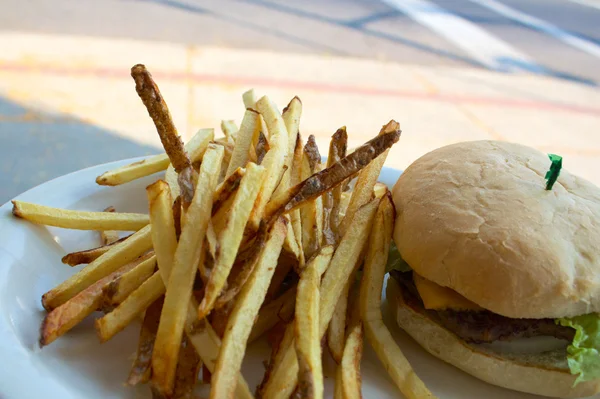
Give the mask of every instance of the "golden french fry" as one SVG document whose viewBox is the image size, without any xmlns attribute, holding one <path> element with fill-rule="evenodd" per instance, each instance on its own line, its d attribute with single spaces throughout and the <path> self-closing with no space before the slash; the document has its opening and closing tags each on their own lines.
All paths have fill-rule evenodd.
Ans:
<svg viewBox="0 0 600 399">
<path fill-rule="evenodd" d="M 169 158 L 167 154 L 159 154 L 131 164 L 120 167 L 104 173 L 96 179 L 96 184 L 103 185 L 114 186 L 126 183 L 167 169 L 170 164 Z M 202 129 L 184 146 L 190 157 L 193 162 L 199 161 L 207 145 L 214 137 L 213 129 Z"/>
<path fill-rule="evenodd" d="M 205 289 L 204 297 L 198 310 L 198 317 L 203 318 L 211 311 L 218 296 L 221 292 L 226 282 L 234 262 L 243 237 L 244 229 L 249 219 L 251 211 L 258 195 L 262 182 L 265 177 L 265 168 L 251 163 L 247 167 L 245 176 L 241 180 L 240 185 L 234 198 L 228 218 L 227 224 L 219 234 L 218 239 L 219 250 L 216 256 L 215 262 Z"/>
<path fill-rule="evenodd" d="M 253 326 L 252 331 L 247 341 L 251 343 L 271 329 L 281 320 L 289 320 L 294 313 L 296 296 L 296 287 L 294 286 L 275 299 L 264 305 L 261 308 L 256 321 Z"/>
<path fill-rule="evenodd" d="M 288 159 L 285 165 L 291 166 L 296 143 L 296 138 L 299 133 L 299 126 L 302 113 L 302 103 L 299 97 L 295 96 L 283 110 L 282 115 L 288 134 L 288 150 L 287 155 Z"/>
<path fill-rule="evenodd" d="M 289 185 L 293 187 L 299 184 L 303 180 L 302 173 L 302 168 L 304 160 L 304 152 L 300 133 L 297 133 L 291 166 L 292 168 L 289 175 Z M 302 226 L 302 221 L 300 211 L 300 209 L 295 209 L 290 212 L 290 219 L 292 227 L 294 231 L 294 237 L 297 243 L 298 248 L 301 249 L 300 254 L 300 260 L 299 258 L 300 265 L 304 265 L 305 261 L 303 247 L 304 244 L 302 238 L 303 231 Z M 283 193 L 276 193 L 277 196 Z"/>
<path fill-rule="evenodd" d="M 385 196 L 381 201 L 370 237 L 364 266 L 360 297 L 360 309 L 367 339 L 371 345 L 393 381 L 402 393 L 409 399 L 434 398 L 433 394 L 428 390 L 422 380 L 417 376 L 385 325 L 381 313 L 381 295 L 389 249 L 394 223 L 394 206 L 389 196 Z"/>
<path fill-rule="evenodd" d="M 327 341 L 330 352 L 335 361 L 339 364 L 341 362 L 346 338 L 346 319 L 348 300 L 349 289 L 352 282 L 350 278 L 344 288 L 337 303 L 327 331 Z"/>
<path fill-rule="evenodd" d="M 341 294 L 349 278 L 360 260 L 360 256 L 367 242 L 371 228 L 372 221 L 380 201 L 379 199 L 373 199 L 356 212 L 352 221 L 351 227 L 342 238 L 331 262 L 327 270 L 324 275 L 321 285 L 321 291 L 324 297 L 320 310 L 320 332 L 324 334 L 337 304 L 337 301 Z"/>
<path fill-rule="evenodd" d="M 149 250 L 152 246 L 150 231 L 150 226 L 146 226 L 131 236 L 126 240 L 115 245 L 107 252 L 99 257 L 87 266 L 42 296 L 42 304 L 46 310 L 51 310 L 56 307 L 61 305 L 98 280 L 108 275 L 116 270 L 120 267 L 132 261 Z"/>
<path fill-rule="evenodd" d="M 153 253 L 146 256 L 146 259 L 141 262 L 131 270 L 124 273 L 119 277 L 110 282 L 104 289 L 105 304 L 110 305 L 118 305 L 128 296 L 140 286 L 145 281 L 153 275 L 157 262 L 156 257 Z"/>
<path fill-rule="evenodd" d="M 70 266 L 76 266 L 81 264 L 85 264 L 93 262 L 96 259 L 107 252 L 118 243 L 126 240 L 129 236 L 120 239 L 110 244 L 101 246 L 96 248 L 70 253 L 66 255 L 61 259 L 62 263 L 66 264 Z"/>
<path fill-rule="evenodd" d="M 249 160 L 249 151 L 252 145 L 252 138 L 257 128 L 259 117 L 258 112 L 252 109 L 247 109 L 242 120 L 233 151 L 230 162 L 227 169 L 226 176 L 231 175 L 237 168 L 245 168 Z"/>
<path fill-rule="evenodd" d="M 168 281 L 171 272 L 173 260 L 173 255 L 177 246 L 177 242 L 173 210 L 172 206 L 173 202 L 168 185 L 164 181 L 160 180 L 146 187 L 149 206 L 149 215 L 151 222 L 151 237 L 157 261 L 159 265 L 159 269 L 164 281 Z"/>
<path fill-rule="evenodd" d="M 161 277 L 157 271 L 137 289 L 133 292 L 118 306 L 111 312 L 96 320 L 95 325 L 100 341 L 105 342 L 121 331 L 128 325 L 151 304 L 162 296 L 165 291 Z"/>
<path fill-rule="evenodd" d="M 284 242 L 284 250 L 293 255 L 298 262 L 300 268 L 304 268 L 304 262 L 305 260 L 303 251 L 298 245 L 298 243 L 295 237 L 290 215 L 283 215 L 288 221 L 286 238 Z"/>
<path fill-rule="evenodd" d="M 311 200 L 332 189 L 360 171 L 374 159 L 398 141 L 400 136 L 400 130 L 378 135 L 330 167 L 321 171 L 276 197 L 272 198 L 265 211 L 265 219 L 270 220 L 282 214 L 287 213 L 303 204 L 307 201 Z"/>
<path fill-rule="evenodd" d="M 215 370 L 212 376 L 210 398 L 215 399 L 233 397 L 236 377 L 240 370 L 246 346 L 255 318 L 259 311 L 265 296 L 271 279 L 273 275 L 286 233 L 286 221 L 281 219 L 273 225 L 254 271 L 240 293 L 229 318 Z"/>
<path fill-rule="evenodd" d="M 236 137 L 239 129 L 238 128 L 234 120 L 222 120 L 221 123 L 221 129 L 226 138 L 228 142 L 233 143 L 236 141 Z"/>
<path fill-rule="evenodd" d="M 319 333 L 321 337 L 325 334 L 336 305 L 345 285 L 359 261 L 362 252 L 368 240 L 371 224 L 379 203 L 380 199 L 374 199 L 355 213 L 353 221 L 348 231 L 342 238 L 324 274 L 320 287 L 321 298 L 319 310 Z M 288 347 L 280 357 L 282 359 L 275 366 L 268 378 L 261 386 L 261 391 L 263 399 L 289 397 L 293 392 L 297 383 L 298 371 L 298 363 L 292 346 Z"/>
<path fill-rule="evenodd" d="M 269 138 L 270 149 L 264 159 L 262 164 L 265 168 L 265 176 L 258 196 L 256 205 L 252 211 L 251 220 L 251 227 L 255 230 L 257 230 L 266 207 L 283 173 L 285 164 L 286 155 L 288 151 L 288 134 L 281 115 L 272 101 L 268 97 L 264 96 L 256 104 L 257 109 L 264 119 L 269 132 Z"/>
<path fill-rule="evenodd" d="M 113 281 L 138 266 L 138 261 L 126 265 L 105 277 L 100 279 L 61 305 L 55 308 L 47 314 L 42 323 L 40 331 L 40 346 L 44 346 L 49 344 L 67 332 L 89 315 L 98 309 L 102 303 L 102 299 L 103 290 Z"/>
<path fill-rule="evenodd" d="M 360 365 L 362 356 L 363 342 L 363 333 L 362 326 L 360 323 L 353 327 L 346 341 L 340 366 L 341 366 L 342 378 L 343 397 L 347 399 L 362 399 L 361 388 L 361 384 Z"/>
<path fill-rule="evenodd" d="M 99 232 L 102 245 L 108 245 L 113 243 L 119 240 L 120 239 L 118 231 L 112 230 L 100 230 Z M 110 206 L 106 208 L 105 207 L 104 212 L 108 212 L 113 213 L 116 211 L 114 207 Z"/>
<path fill-rule="evenodd" d="M 163 171 L 169 166 L 170 160 L 166 154 L 160 154 L 114 169 L 106 172 L 96 178 L 96 183 L 100 185 L 113 186 L 119 185 L 147 176 Z"/>
<path fill-rule="evenodd" d="M 299 366 L 298 383 L 298 395 L 303 398 L 309 398 L 318 399 L 323 397 L 323 376 L 321 356 L 321 338 L 319 332 L 319 318 L 320 294 L 319 289 L 321 278 L 321 274 L 325 269 L 324 264 L 328 264 L 333 254 L 333 247 L 328 246 L 323 248 L 307 265 L 302 273 L 298 284 L 295 315 L 295 347 Z"/>
<path fill-rule="evenodd" d="M 243 93 L 242 97 L 245 109 L 246 108 L 252 108 L 255 106 L 257 99 L 254 89 L 251 89 Z"/>
<path fill-rule="evenodd" d="M 162 313 L 152 358 L 152 381 L 155 387 L 163 394 L 171 394 L 173 389 L 178 356 L 186 318 L 187 307 L 192 293 L 192 288 L 198 264 L 203 247 L 204 239 L 211 216 L 213 195 L 217 185 L 217 181 L 224 150 L 222 146 L 210 144 L 202 160 L 195 192 L 191 203 L 184 217 L 185 221 L 173 260 L 172 269 L 168 281 Z"/>
<path fill-rule="evenodd" d="M 127 381 L 127 385 L 134 386 L 140 383 L 145 383 L 150 380 L 151 372 L 151 357 L 163 303 L 161 298 L 151 304 L 146 311 L 140 330 L 138 345 L 135 358 L 130 371 Z"/>
<path fill-rule="evenodd" d="M 389 150 L 386 150 L 360 172 L 351 197 L 350 202 L 340 225 L 340 234 L 344 234 L 356 210 L 368 202 L 373 195 L 373 190 L 389 152 Z M 400 126 L 396 121 L 391 121 L 380 130 L 379 136 L 400 130 Z"/>
<path fill-rule="evenodd" d="M 142 228 L 148 224 L 149 220 L 147 215 L 132 213 L 118 213 L 102 212 L 80 211 L 55 208 L 21 201 L 13 200 L 13 215 L 33 223 L 71 229 L 90 230 L 107 230 L 130 231 L 136 231 Z"/>
</svg>

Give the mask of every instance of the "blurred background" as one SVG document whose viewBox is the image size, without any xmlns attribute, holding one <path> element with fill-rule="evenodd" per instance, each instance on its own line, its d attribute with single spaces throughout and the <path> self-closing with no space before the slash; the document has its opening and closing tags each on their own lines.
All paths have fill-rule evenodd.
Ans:
<svg viewBox="0 0 600 399">
<path fill-rule="evenodd" d="M 254 87 L 259 95 L 268 94 L 283 108 L 295 94 L 301 98 L 305 107 L 300 128 L 304 138 L 313 133 L 325 154 L 329 138 L 339 126 L 347 126 L 352 147 L 376 135 L 381 125 L 393 118 L 400 122 L 404 133 L 388 159 L 388 165 L 402 169 L 429 150 L 458 141 L 484 139 L 516 141 L 564 156 L 564 167 L 600 185 L 600 60 L 600 0 L 100 0 L 0 0 L 0 204 L 29 188 L 60 175 L 95 164 L 160 152 L 160 143 L 152 123 L 136 93 L 129 72 L 131 65 L 145 63 L 162 90 L 181 135 L 187 140 L 199 127 L 219 128 L 221 119 L 240 121 L 243 114 L 242 92 Z"/>
</svg>

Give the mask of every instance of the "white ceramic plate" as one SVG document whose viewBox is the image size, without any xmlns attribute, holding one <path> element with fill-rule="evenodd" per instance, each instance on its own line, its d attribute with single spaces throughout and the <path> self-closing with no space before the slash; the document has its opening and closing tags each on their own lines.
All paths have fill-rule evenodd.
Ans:
<svg viewBox="0 0 600 399">
<path fill-rule="evenodd" d="M 123 386 L 137 343 L 138 325 L 132 325 L 107 343 L 100 346 L 93 327 L 93 317 L 89 318 L 52 344 L 42 349 L 37 345 L 39 327 L 44 315 L 40 300 L 42 294 L 64 280 L 79 268 L 71 268 L 61 263 L 61 258 L 65 253 L 100 245 L 97 233 L 41 227 L 15 218 L 11 215 L 11 203 L 0 207 L 0 399 L 58 398 L 65 399 L 147 398 L 151 396 L 147 387 L 132 388 Z M 105 171 L 136 160 L 125 160 L 86 169 L 55 179 L 20 195 L 17 199 L 57 207 L 82 210 L 101 210 L 110 205 L 123 212 L 147 212 L 145 187 L 161 175 L 152 176 L 117 187 L 103 187 L 95 184 L 95 177 Z M 491 386 L 467 375 L 429 355 L 398 329 L 384 304 L 384 315 L 386 323 L 418 373 L 438 397 L 448 399 L 482 398 L 495 399 L 506 398 L 523 399 L 536 397 Z M 363 392 L 364 398 L 397 398 L 402 396 L 393 384 L 372 350 L 366 345 L 362 364 Z M 258 342 L 249 348 L 243 366 L 243 373 L 252 388 L 261 380 L 264 371 L 263 360 L 268 359 L 270 351 L 266 342 Z M 332 361 L 325 363 L 326 383 L 326 397 L 332 397 L 333 373 Z M 400 171 L 384 167 L 380 180 L 391 186 L 398 178 Z"/>
</svg>

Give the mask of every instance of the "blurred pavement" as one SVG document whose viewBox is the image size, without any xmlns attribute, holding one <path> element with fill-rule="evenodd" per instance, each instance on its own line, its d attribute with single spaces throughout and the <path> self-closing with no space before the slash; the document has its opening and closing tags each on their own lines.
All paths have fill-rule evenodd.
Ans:
<svg viewBox="0 0 600 399">
<path fill-rule="evenodd" d="M 313 133 L 324 154 L 332 132 L 345 124 L 353 147 L 374 136 L 382 125 L 392 118 L 401 122 L 403 136 L 388 158 L 387 166 L 404 168 L 425 152 L 443 145 L 463 140 L 494 139 L 520 142 L 564 157 L 564 167 L 600 185 L 600 177 L 594 172 L 600 168 L 600 90 L 595 82 L 600 81 L 600 60 L 593 55 L 600 38 L 587 35 L 584 42 L 575 42 L 578 58 L 548 57 L 556 60 L 549 68 L 543 58 L 527 50 L 509 48 L 505 37 L 474 30 L 484 42 L 466 41 L 459 37 L 451 37 L 452 45 L 438 42 L 442 25 L 412 9 L 399 10 L 382 2 L 350 1 L 302 2 L 302 6 L 289 2 L 269 3 L 255 0 L 235 2 L 238 6 L 229 13 L 224 4 L 233 2 L 118 1 L 106 2 L 131 9 L 142 7 L 155 18 L 155 31 L 151 22 L 127 21 L 115 13 L 107 25 L 87 24 L 70 15 L 79 24 L 59 26 L 53 18 L 33 26 L 23 7 L 11 8 L 12 17 L 0 16 L 0 22 L 12 21 L 15 26 L 19 17 L 24 30 L 3 22 L 0 43 L 0 204 L 22 191 L 53 177 L 93 164 L 160 151 L 160 141 L 128 75 L 131 65 L 145 63 L 162 90 L 181 135 L 188 139 L 199 127 L 219 128 L 221 119 L 240 120 L 243 114 L 242 93 L 253 86 L 259 95 L 268 94 L 283 108 L 294 95 L 299 95 L 305 106 L 300 128 L 304 138 Z M 381 14 L 388 30 L 419 29 L 421 48 L 339 24 L 315 20 L 314 13 L 358 20 Z M 107 17 L 96 3 L 57 1 L 53 12 L 70 10 L 72 14 Z M 164 29 L 163 13 L 177 3 L 181 37 L 173 37 L 174 27 Z M 494 64 L 493 51 L 512 53 L 518 62 Z M 260 13 L 252 14 L 253 6 L 268 3 L 270 16 Z M 289 4 L 304 8 L 293 15 L 285 14 Z M 194 32 L 204 32 L 199 36 L 192 36 L 193 16 L 200 18 Z M 464 19 L 453 19 L 456 12 L 446 19 L 465 28 Z M 596 14 L 600 22 L 600 9 L 575 5 Z M 264 31 L 250 29 L 242 23 L 259 25 Z M 456 6 L 460 2 L 437 2 L 445 7 Z M 518 70 L 500 71 L 506 65 L 516 65 Z M 406 22 L 396 19 L 405 14 L 413 16 Z M 126 21 L 135 35 L 124 32 Z M 559 52 L 567 45 L 556 39 Z M 342 43 L 348 51 L 338 51 Z"/>
</svg>

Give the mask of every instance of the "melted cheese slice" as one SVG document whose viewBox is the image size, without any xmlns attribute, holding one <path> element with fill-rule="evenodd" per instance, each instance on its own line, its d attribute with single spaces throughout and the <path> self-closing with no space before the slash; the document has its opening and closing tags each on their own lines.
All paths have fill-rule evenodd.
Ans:
<svg viewBox="0 0 600 399">
<path fill-rule="evenodd" d="M 413 272 L 413 278 L 417 289 L 426 309 L 441 310 L 451 309 L 452 310 L 482 310 L 482 308 L 476 304 L 470 301 L 455 291 L 449 288 L 441 286 Z"/>
</svg>

